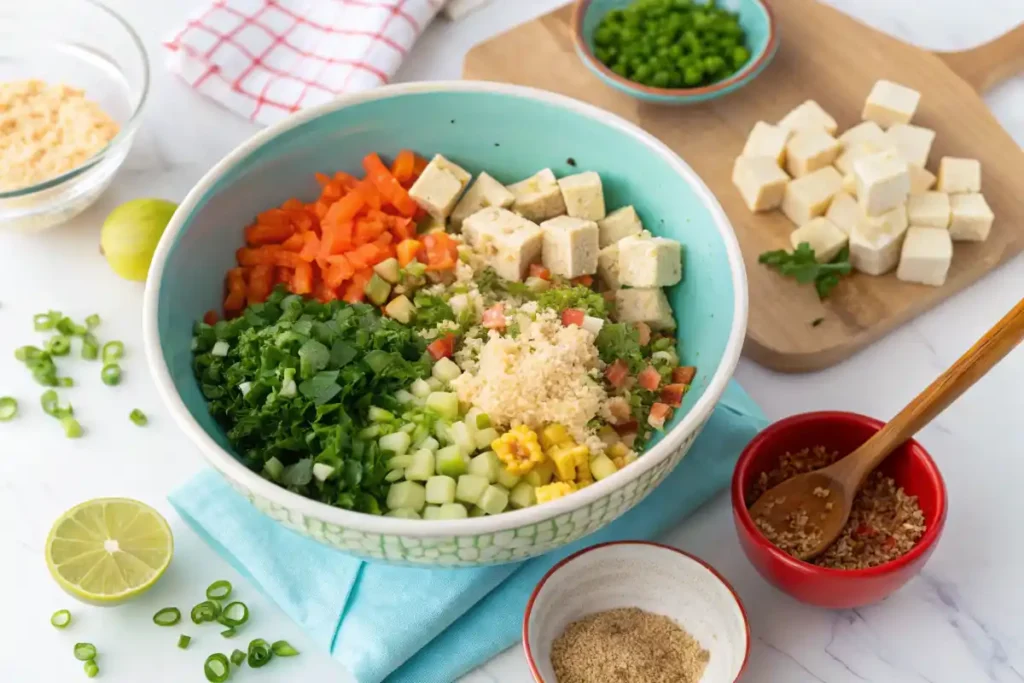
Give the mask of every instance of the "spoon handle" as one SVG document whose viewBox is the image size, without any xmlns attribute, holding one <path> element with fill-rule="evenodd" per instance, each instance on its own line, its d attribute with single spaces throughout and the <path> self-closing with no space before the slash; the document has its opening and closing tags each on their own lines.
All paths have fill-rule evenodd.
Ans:
<svg viewBox="0 0 1024 683">
<path fill-rule="evenodd" d="M 871 451 L 856 463 L 862 474 L 861 479 L 869 473 L 895 448 L 914 435 L 943 411 L 1024 339 L 1024 298 L 951 366 L 902 410 L 862 447 Z"/>
</svg>

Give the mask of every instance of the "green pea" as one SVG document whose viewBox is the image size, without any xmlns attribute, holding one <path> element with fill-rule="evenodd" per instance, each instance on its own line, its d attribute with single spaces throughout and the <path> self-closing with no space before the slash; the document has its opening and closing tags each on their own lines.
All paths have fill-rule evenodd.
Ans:
<svg viewBox="0 0 1024 683">
<path fill-rule="evenodd" d="M 628 77 L 628 68 L 624 62 L 619 62 L 612 66 L 611 68 L 613 72 L 623 77 Z"/>
<path fill-rule="evenodd" d="M 652 70 L 648 66 L 644 64 L 637 68 L 633 74 L 635 79 L 639 81 L 644 82 L 652 76 Z"/>
<path fill-rule="evenodd" d="M 652 80 L 652 84 L 656 87 L 662 88 L 667 87 L 670 80 L 670 76 L 668 72 L 663 70 L 655 73 Z"/>
<path fill-rule="evenodd" d="M 747 62 L 751 56 L 746 47 L 736 47 L 732 52 L 732 62 L 734 66 L 738 68 Z"/>
<path fill-rule="evenodd" d="M 683 76 L 684 84 L 689 87 L 695 86 L 701 83 L 703 76 L 700 70 L 692 66 L 685 69 Z"/>
</svg>

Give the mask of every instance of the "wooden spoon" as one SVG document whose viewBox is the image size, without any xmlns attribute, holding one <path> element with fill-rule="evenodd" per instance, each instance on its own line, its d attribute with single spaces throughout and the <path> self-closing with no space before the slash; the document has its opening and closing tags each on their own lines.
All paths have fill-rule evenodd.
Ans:
<svg viewBox="0 0 1024 683">
<path fill-rule="evenodd" d="M 871 472 L 894 450 L 930 422 L 1024 339 L 1024 298 L 1017 305 L 948 369 L 872 437 L 855 451 L 830 466 L 794 477 L 765 492 L 749 510 L 754 522 L 763 522 L 780 531 L 793 530 L 792 519 L 806 518 L 806 529 L 813 536 L 793 553 L 798 559 L 808 560 L 822 553 L 840 534 L 850 515 L 855 494 Z"/>
</svg>

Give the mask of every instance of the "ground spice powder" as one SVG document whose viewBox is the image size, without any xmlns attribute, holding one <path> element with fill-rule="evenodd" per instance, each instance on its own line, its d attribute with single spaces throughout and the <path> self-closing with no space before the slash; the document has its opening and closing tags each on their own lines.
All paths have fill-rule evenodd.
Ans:
<svg viewBox="0 0 1024 683">
<path fill-rule="evenodd" d="M 558 683 L 699 683 L 710 658 L 710 653 L 672 619 L 636 608 L 620 608 L 592 614 L 571 623 L 553 644 L 551 658 Z"/>
</svg>

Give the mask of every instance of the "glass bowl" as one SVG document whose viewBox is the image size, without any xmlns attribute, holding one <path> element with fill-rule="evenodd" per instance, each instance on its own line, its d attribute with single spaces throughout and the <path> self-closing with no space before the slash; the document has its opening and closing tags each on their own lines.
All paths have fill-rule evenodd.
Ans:
<svg viewBox="0 0 1024 683">
<path fill-rule="evenodd" d="M 129 152 L 149 90 L 149 62 L 140 38 L 125 20 L 106 6 L 94 0 L 34 0 L 0 7 L 0 83 L 36 79 L 52 84 L 62 83 L 85 91 L 85 96 L 96 103 L 120 125 L 120 131 L 106 146 L 81 165 L 53 178 L 22 188 L 0 192 L 0 226 L 29 231 L 43 230 L 67 221 L 92 204 L 107 186 Z"/>
</svg>

